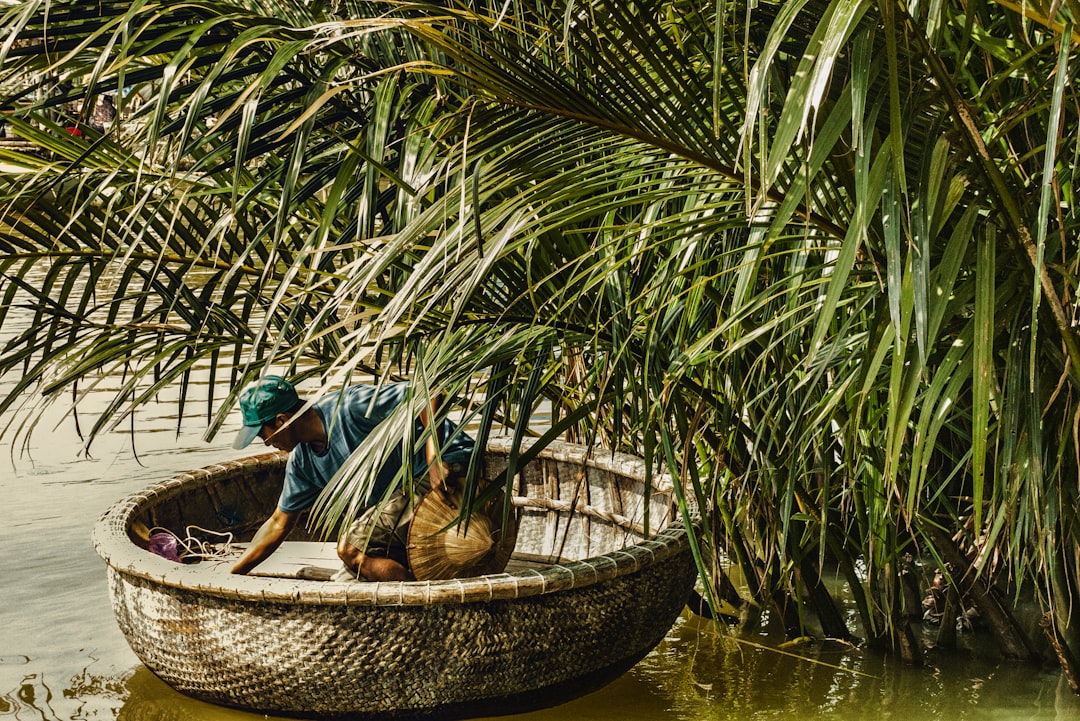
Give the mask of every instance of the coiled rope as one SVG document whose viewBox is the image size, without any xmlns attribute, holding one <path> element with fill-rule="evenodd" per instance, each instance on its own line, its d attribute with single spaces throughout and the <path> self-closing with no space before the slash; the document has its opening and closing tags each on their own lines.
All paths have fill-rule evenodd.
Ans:
<svg viewBox="0 0 1080 721">
<path fill-rule="evenodd" d="M 192 525 L 185 527 L 186 536 L 182 538 L 170 529 L 158 526 L 150 529 L 150 550 L 160 556 L 182 562 L 188 559 L 213 560 L 221 560 L 233 554 L 234 537 L 232 532 L 219 532 Z M 155 535 L 165 534 L 173 542 L 173 554 L 169 554 L 167 546 L 163 548 L 154 542 Z M 207 541 L 206 537 L 213 537 L 217 540 Z M 201 536 L 194 535 L 197 531 Z"/>
</svg>

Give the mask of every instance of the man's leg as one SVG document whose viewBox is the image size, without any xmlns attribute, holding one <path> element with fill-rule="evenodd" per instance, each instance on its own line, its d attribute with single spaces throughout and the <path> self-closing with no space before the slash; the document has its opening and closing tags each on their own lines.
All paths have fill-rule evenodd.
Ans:
<svg viewBox="0 0 1080 721">
<path fill-rule="evenodd" d="M 350 571 L 370 581 L 397 580 L 415 580 L 408 568 L 405 547 L 407 541 L 408 525 L 412 517 L 412 509 L 407 495 L 399 491 L 385 503 L 369 509 L 351 525 L 348 532 L 338 541 L 337 552 L 339 557 Z"/>
<path fill-rule="evenodd" d="M 366 554 L 343 538 L 338 545 L 338 556 L 348 568 L 369 581 L 399 581 L 414 580 L 412 574 L 399 562 L 391 558 L 374 556 Z"/>
</svg>

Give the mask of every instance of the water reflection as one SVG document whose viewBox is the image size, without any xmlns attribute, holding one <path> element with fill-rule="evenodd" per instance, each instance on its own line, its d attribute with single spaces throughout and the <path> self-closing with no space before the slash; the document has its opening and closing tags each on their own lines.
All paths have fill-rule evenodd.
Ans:
<svg viewBox="0 0 1080 721">
<path fill-rule="evenodd" d="M 80 721 L 84 719 L 115 719 L 127 695 L 126 678 L 117 676 L 95 675 L 87 669 L 72 678 L 59 696 L 55 695 L 42 673 L 32 672 L 25 674 L 13 689 L 0 695 L 0 717 L 10 716 L 20 721 L 35 719 L 42 721 Z"/>
<path fill-rule="evenodd" d="M 742 721 L 749 719 L 823 719 L 851 721 L 869 719 L 1000 721 L 1026 719 L 1061 721 L 1080 719 L 1080 699 L 1073 695 L 1056 667 L 1038 671 L 1027 664 L 1004 661 L 981 647 L 982 638 L 967 638 L 968 647 L 931 660 L 925 668 L 915 669 L 881 655 L 836 644 L 812 644 L 798 648 L 801 658 L 739 643 L 736 639 L 716 634 L 699 622 L 689 621 L 676 628 L 657 655 L 638 667 L 663 686 L 672 698 L 672 718 Z"/>
<path fill-rule="evenodd" d="M 1057 669 L 1034 671 L 1026 665 L 999 662 L 979 652 L 951 657 L 944 663 L 919 670 L 895 666 L 891 660 L 841 645 L 815 643 L 797 650 L 804 657 L 779 653 L 715 631 L 704 622 L 689 616 L 681 618 L 662 644 L 634 669 L 596 692 L 555 707 L 511 716 L 522 721 L 561 721 L 568 718 L 601 721 L 650 721 L 660 718 L 693 721 L 751 721 L 757 719 L 860 721 L 868 718 L 913 721 L 1074 721 L 1080 717 L 1080 699 L 1071 694 Z M 58 694 L 25 656 L 0 657 L 0 667 L 23 674 L 5 674 L 16 683 L 0 697 L 0 718 L 11 717 L 23 721 L 81 721 L 85 719 L 115 719 L 119 721 L 251 721 L 277 718 L 209 704 L 177 693 L 141 665 L 120 674 L 96 673 L 91 665 L 72 676 Z"/>
</svg>

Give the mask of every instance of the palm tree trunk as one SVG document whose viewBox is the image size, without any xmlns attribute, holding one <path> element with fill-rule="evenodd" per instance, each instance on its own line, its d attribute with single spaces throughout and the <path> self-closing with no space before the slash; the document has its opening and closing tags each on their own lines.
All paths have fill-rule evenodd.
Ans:
<svg viewBox="0 0 1080 721">
<path fill-rule="evenodd" d="M 1061 665 L 1062 669 L 1070 688 L 1074 694 L 1080 694 L 1080 670 L 1075 657 L 1059 632 L 1053 613 L 1048 612 L 1043 614 L 1041 625 Z"/>
<path fill-rule="evenodd" d="M 977 574 L 951 538 L 937 528 L 930 528 L 929 534 L 938 552 L 952 572 L 951 584 L 956 584 L 959 596 L 970 598 L 983 618 L 997 638 L 1002 654 L 1011 658 L 1035 660 L 1040 656 L 1033 643 L 997 596 L 997 592 L 985 577 Z"/>
<path fill-rule="evenodd" d="M 812 558 L 804 557 L 800 563 L 800 567 L 803 583 L 809 595 L 812 607 L 821 625 L 823 634 L 828 638 L 850 641 L 852 636 L 833 598 L 821 579 L 816 561 Z"/>
<path fill-rule="evenodd" d="M 952 649 L 956 647 L 956 619 L 960 610 L 960 598 L 954 584 L 946 580 L 945 584 L 946 588 L 941 621 L 936 642 L 939 648 Z"/>
</svg>

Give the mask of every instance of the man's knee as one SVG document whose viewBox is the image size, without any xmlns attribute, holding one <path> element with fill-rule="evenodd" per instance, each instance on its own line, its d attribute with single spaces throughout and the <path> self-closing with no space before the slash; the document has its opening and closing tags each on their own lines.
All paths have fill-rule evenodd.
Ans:
<svg viewBox="0 0 1080 721">
<path fill-rule="evenodd" d="M 375 557 L 366 554 L 343 538 L 338 544 L 337 549 L 338 557 L 349 570 L 368 580 L 377 581 L 400 581 L 413 580 L 413 576 L 405 565 L 391 558 Z"/>
<path fill-rule="evenodd" d="M 353 546 L 347 539 L 343 538 L 339 540 L 337 547 L 337 554 L 340 560 L 350 569 L 357 570 L 361 565 L 365 558 L 365 554 L 359 549 Z"/>
<path fill-rule="evenodd" d="M 394 559 L 369 555 L 365 557 L 359 567 L 359 574 L 370 581 L 405 581 L 414 580 L 413 576 L 406 566 Z"/>
</svg>

